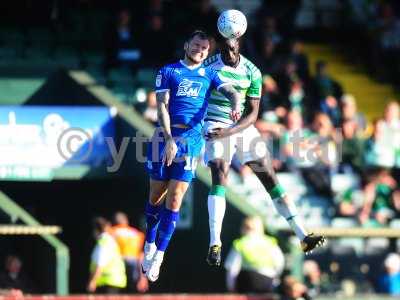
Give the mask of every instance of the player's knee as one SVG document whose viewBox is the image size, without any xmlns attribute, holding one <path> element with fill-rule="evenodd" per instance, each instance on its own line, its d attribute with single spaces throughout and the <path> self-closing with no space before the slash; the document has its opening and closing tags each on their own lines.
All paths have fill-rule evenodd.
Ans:
<svg viewBox="0 0 400 300">
<path fill-rule="evenodd" d="M 180 191 L 173 191 L 167 195 L 167 208 L 174 211 L 178 211 L 180 208 L 182 201 L 183 197 L 183 193 Z"/>
</svg>

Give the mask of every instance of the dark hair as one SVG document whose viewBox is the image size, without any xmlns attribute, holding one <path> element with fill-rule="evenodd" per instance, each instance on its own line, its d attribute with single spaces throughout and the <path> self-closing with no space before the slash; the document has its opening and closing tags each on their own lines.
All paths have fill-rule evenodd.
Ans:
<svg viewBox="0 0 400 300">
<path fill-rule="evenodd" d="M 104 232 L 107 226 L 110 225 L 110 222 L 106 219 L 103 217 L 97 217 L 93 219 L 93 228 L 98 231 L 100 232 Z"/>
<path fill-rule="evenodd" d="M 197 36 L 198 37 L 203 40 L 208 40 L 209 38 L 208 34 L 205 32 L 201 30 L 196 30 L 190 34 L 187 40 L 187 42 L 189 42 L 194 38 Z"/>
</svg>

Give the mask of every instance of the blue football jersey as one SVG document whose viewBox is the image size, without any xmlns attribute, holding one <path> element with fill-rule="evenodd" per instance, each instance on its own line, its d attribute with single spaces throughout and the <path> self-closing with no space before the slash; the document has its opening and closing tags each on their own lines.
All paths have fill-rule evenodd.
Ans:
<svg viewBox="0 0 400 300">
<path fill-rule="evenodd" d="M 182 60 L 178 62 L 164 66 L 157 74 L 155 84 L 157 92 L 169 91 L 169 111 L 171 124 L 184 124 L 192 127 L 196 127 L 202 124 L 205 117 L 208 103 L 207 100 L 212 89 L 221 87 L 224 83 L 219 77 L 216 71 L 209 67 L 202 65 L 192 69 L 185 65 Z"/>
</svg>

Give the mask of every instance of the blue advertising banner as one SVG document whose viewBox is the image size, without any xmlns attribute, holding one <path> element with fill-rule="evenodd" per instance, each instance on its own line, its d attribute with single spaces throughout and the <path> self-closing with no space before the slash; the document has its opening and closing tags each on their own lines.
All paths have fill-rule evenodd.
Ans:
<svg viewBox="0 0 400 300">
<path fill-rule="evenodd" d="M 50 177 L 52 170 L 65 166 L 86 165 L 92 167 L 100 166 L 111 160 L 110 148 L 107 144 L 106 137 L 114 138 L 115 130 L 113 118 L 116 112 L 111 108 L 106 107 L 66 106 L 0 106 L 0 178 L 43 178 Z"/>
</svg>

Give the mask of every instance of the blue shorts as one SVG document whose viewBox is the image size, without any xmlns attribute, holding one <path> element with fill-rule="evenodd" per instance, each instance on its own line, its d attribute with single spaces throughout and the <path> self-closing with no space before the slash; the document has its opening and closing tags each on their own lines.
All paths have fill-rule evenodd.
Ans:
<svg viewBox="0 0 400 300">
<path fill-rule="evenodd" d="M 200 130 L 192 128 L 185 129 L 172 127 L 172 134 L 177 145 L 178 149 L 176 157 L 170 166 L 167 166 L 162 163 L 162 158 L 165 146 L 162 130 L 158 127 L 156 130 L 147 146 L 147 160 L 146 169 L 152 179 L 162 181 L 167 181 L 173 179 L 180 181 L 191 182 L 194 177 L 199 155 L 200 156 L 204 144 L 204 140 Z"/>
</svg>

